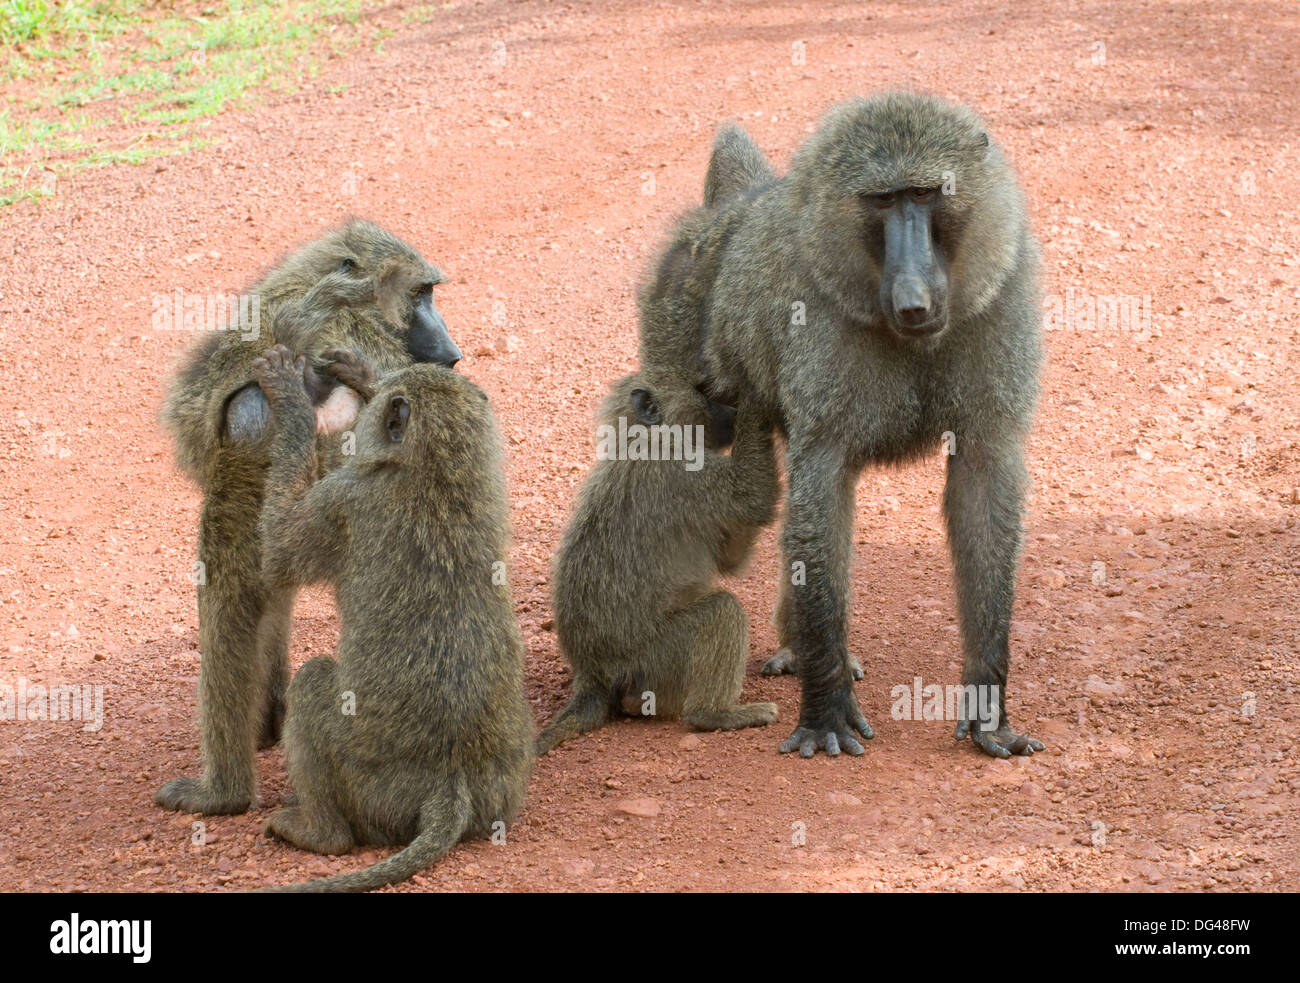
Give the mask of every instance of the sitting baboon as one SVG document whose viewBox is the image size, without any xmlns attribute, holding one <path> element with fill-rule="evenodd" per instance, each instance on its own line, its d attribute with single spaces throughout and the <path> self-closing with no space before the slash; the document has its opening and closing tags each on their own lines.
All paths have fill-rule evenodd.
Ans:
<svg viewBox="0 0 1300 983">
<path fill-rule="evenodd" d="M 443 277 L 410 246 L 375 224 L 354 220 L 292 254 L 252 289 L 251 322 L 209 334 L 196 344 L 168 390 L 162 421 L 175 437 L 179 463 L 204 491 L 198 538 L 198 599 L 200 644 L 199 713 L 204 770 L 201 778 L 179 778 L 164 785 L 154 800 L 165 807 L 208 814 L 243 812 L 256 794 L 255 749 L 278 740 L 288 673 L 287 653 L 293 592 L 264 585 L 258 526 L 269 447 L 267 402 L 253 378 L 252 363 L 266 347 L 279 343 L 309 360 L 319 401 L 320 461 L 325 469 L 340 462 L 342 436 L 365 395 L 365 377 L 350 374 L 342 387 L 335 387 L 330 374 L 367 362 L 380 374 L 423 360 L 451 367 L 461 356 L 434 304 L 432 289 Z"/>
<path fill-rule="evenodd" d="M 786 438 L 787 505 L 782 540 L 786 583 L 778 621 L 804 690 L 800 721 L 781 751 L 863 754 L 859 739 L 873 734 L 854 697 L 846 642 L 855 487 L 862 468 L 869 463 L 901 463 L 943 446 L 948 466 L 944 499 L 964 652 L 963 684 L 984 698 L 964 701 L 956 731 L 991 755 L 1029 754 L 1044 745 L 1012 728 L 1005 711 L 1010 626 L 1026 484 L 1022 447 L 1033 417 L 1041 357 L 1037 246 L 1028 226 L 1022 192 L 1008 163 L 973 112 L 932 97 L 892 93 L 839 106 L 799 151 L 787 176 L 724 201 L 713 224 L 690 226 L 697 240 L 723 229 L 717 255 L 704 258 L 710 279 L 689 291 L 700 307 L 670 321 L 688 335 L 656 343 L 672 357 L 701 345 L 703 391 L 724 403 L 743 391 L 775 419 Z M 730 138 L 716 146 L 711 174 L 752 174 L 755 162 L 747 141 Z"/>
<path fill-rule="evenodd" d="M 537 740 L 540 755 L 564 740 L 608 722 L 618 709 L 681 718 L 699 729 L 730 729 L 768 724 L 778 719 L 775 703 L 739 704 L 748 647 L 747 618 L 736 597 L 715 585 L 718 573 L 735 573 L 744 566 L 760 527 L 771 521 L 778 489 L 770 422 L 743 400 L 738 414 L 710 401 L 693 388 L 653 390 L 635 374 L 616 383 L 603 408 L 599 458 L 583 486 L 556 559 L 553 588 L 557 639 L 573 670 L 573 696 Z M 732 442 L 736 438 L 730 456 L 719 452 Z"/>
<path fill-rule="evenodd" d="M 261 520 L 265 582 L 277 590 L 323 581 L 334 584 L 342 621 L 338 655 L 308 660 L 289 684 L 284 740 L 288 774 L 298 801 L 271 814 L 266 831 L 311 851 L 337 855 L 357 844 L 409 844 L 404 850 L 370 868 L 287 888 L 308 891 L 363 891 L 404 880 L 430 864 L 462 839 L 504 830 L 521 806 L 532 755 L 533 722 L 524 698 L 522 643 L 504 574 L 508 513 L 499 439 L 486 395 L 466 379 L 444 368 L 419 364 L 384 377 L 356 422 L 357 452 L 319 482 L 313 411 L 303 377 L 307 361 L 278 346 L 253 365 L 273 418 L 270 465 Z"/>
</svg>

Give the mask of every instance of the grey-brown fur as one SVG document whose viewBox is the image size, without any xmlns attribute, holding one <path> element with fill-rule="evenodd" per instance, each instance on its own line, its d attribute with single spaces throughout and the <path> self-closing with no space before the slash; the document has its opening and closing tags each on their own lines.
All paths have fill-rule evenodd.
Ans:
<svg viewBox="0 0 1300 983">
<path fill-rule="evenodd" d="M 641 705 L 644 694 L 653 692 L 656 716 L 681 717 L 699 729 L 727 729 L 772 723 L 778 715 L 774 703 L 739 704 L 748 647 L 747 619 L 735 596 L 715 585 L 719 573 L 736 573 L 746 562 L 759 528 L 771 520 L 778 490 L 770 423 L 741 403 L 731 456 L 719 452 L 731 436 L 722 432 L 705 396 L 690 388 L 651 390 L 640 376 L 629 376 L 616 383 L 602 410 L 601 422 L 616 429 L 622 416 L 629 426 L 653 424 L 702 427 L 708 447 L 699 470 L 688 470 L 683 460 L 599 459 L 585 482 L 555 562 L 553 593 L 558 641 L 574 672 L 572 698 L 537 740 L 539 755 L 571 736 L 605 724 L 621 707 Z"/>
<path fill-rule="evenodd" d="M 266 831 L 316 853 L 339 854 L 358 844 L 409 844 L 404 850 L 367 869 L 285 888 L 300 891 L 363 891 L 403 880 L 432 863 L 464 837 L 482 837 L 509 824 L 521 806 L 532 755 L 533 724 L 523 693 L 522 643 L 505 577 L 508 511 L 499 439 L 487 398 L 478 388 L 449 369 L 419 364 L 385 377 L 356 422 L 357 453 L 319 482 L 313 411 L 302 377 L 305 361 L 278 347 L 258 364 L 259 380 L 272 408 L 275 429 L 261 525 L 266 583 L 286 590 L 317 581 L 333 584 L 341 613 L 341 637 L 336 658 L 312 658 L 294 676 L 288 692 L 283 748 L 298 803 L 275 811 Z"/>
<path fill-rule="evenodd" d="M 1011 729 L 1005 711 L 1009 631 L 1026 483 L 1022 448 L 1033 417 L 1040 361 L 1038 255 L 1015 174 L 974 113 L 934 98 L 893 92 L 836 107 L 798 153 L 786 177 L 724 202 L 713 221 L 691 219 L 691 241 L 715 244 L 719 254 L 693 257 L 711 278 L 690 287 L 690 303 L 642 353 L 663 354 L 667 368 L 643 365 L 645 373 L 679 372 L 697 340 L 703 353 L 695 373 L 712 397 L 725 401 L 743 392 L 760 401 L 786 434 L 787 509 L 782 541 L 785 561 L 781 635 L 800 674 L 803 693 L 800 724 L 781 750 L 863 753 L 858 736 L 873 736 L 853 694 L 846 641 L 854 493 L 859 473 L 867 464 L 903 462 L 937 450 L 945 433 L 954 434 L 956 454 L 948 458 L 944 510 L 955 567 L 966 685 L 998 687 L 995 714 L 979 726 L 964 718 L 956 729 L 991 754 L 1030 753 L 1042 744 Z M 750 152 L 731 139 L 715 146 L 715 157 Z M 714 159 L 709 173 L 739 173 L 744 167 Z"/>
<path fill-rule="evenodd" d="M 175 438 L 179 463 L 204 492 L 197 544 L 205 580 L 198 588 L 200 649 L 199 707 L 203 776 L 169 781 L 154 797 L 164 807 L 207 814 L 242 812 L 256 799 L 255 749 L 278 740 L 288 673 L 287 655 L 293 592 L 264 586 L 258 524 L 269 457 L 269 418 L 264 397 L 253 379 L 252 364 L 267 347 L 278 343 L 309 359 L 321 401 L 332 393 L 331 372 L 342 371 L 336 352 L 384 373 L 406 366 L 418 357 L 453 362 L 459 355 L 432 303 L 432 289 L 443 277 L 411 247 L 377 225 L 355 219 L 293 253 L 252 287 L 260 332 L 218 331 L 199 339 L 169 387 L 161 418 Z M 339 463 L 341 438 L 337 429 L 319 436 L 319 460 L 326 469 Z"/>
</svg>

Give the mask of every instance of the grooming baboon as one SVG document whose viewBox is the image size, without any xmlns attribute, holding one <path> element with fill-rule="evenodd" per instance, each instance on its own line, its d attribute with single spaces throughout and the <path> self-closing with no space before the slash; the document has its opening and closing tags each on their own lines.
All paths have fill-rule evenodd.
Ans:
<svg viewBox="0 0 1300 983">
<path fill-rule="evenodd" d="M 700 337 L 708 395 L 724 402 L 741 391 L 763 402 L 787 437 L 788 497 L 782 541 L 787 579 L 783 637 L 797 661 L 803 692 L 800 723 L 781 750 L 863 753 L 858 736 L 873 736 L 853 694 L 846 645 L 850 555 L 856 481 L 866 463 L 907 462 L 944 444 L 949 451 L 943 509 L 948 527 L 964 652 L 963 684 L 997 688 L 988 719 L 974 720 L 965 706 L 956 732 L 997 757 L 1042 750 L 1043 744 L 1012 729 L 1005 712 L 1010 625 L 1026 483 L 1022 446 L 1032 421 L 1040 360 L 1037 246 L 1029 230 L 1022 192 L 1004 157 L 973 112 L 935 98 L 895 93 L 838 106 L 797 153 L 789 174 L 720 210 L 729 230 L 697 316 L 680 321 L 689 332 L 707 324 Z M 744 162 L 714 159 L 712 173 L 744 173 Z M 734 139 L 716 148 L 715 158 L 750 153 Z"/>
<path fill-rule="evenodd" d="M 777 719 L 776 705 L 768 702 L 739 704 L 748 645 L 746 616 L 735 596 L 715 586 L 718 573 L 735 573 L 745 564 L 760 527 L 771 520 L 778 488 L 772 444 L 772 424 L 743 400 L 738 416 L 691 388 L 651 389 L 636 375 L 617 382 L 602 411 L 603 448 L 580 494 L 556 559 L 553 589 L 558 641 L 574 672 L 572 697 L 537 740 L 539 755 L 570 737 L 602 725 L 621 707 L 626 711 L 652 693 L 655 716 L 680 717 L 699 729 L 728 729 L 769 724 Z M 627 454 L 611 446 L 615 433 L 628 435 Z M 732 442 L 733 424 L 735 441 L 730 457 L 718 452 Z M 687 454 L 664 451 L 675 442 Z M 633 451 L 634 441 L 644 438 L 643 451 Z"/>
<path fill-rule="evenodd" d="M 198 538 L 200 665 L 199 701 L 203 775 L 167 782 L 154 798 L 163 807 L 210 814 L 247 810 L 256 795 L 255 749 L 278 740 L 288 671 L 287 652 L 293 592 L 264 586 L 257 525 L 268 461 L 268 411 L 265 397 L 253 378 L 252 363 L 266 347 L 278 343 L 307 358 L 318 408 L 320 464 L 327 469 L 341 461 L 341 435 L 366 394 L 368 364 L 381 374 L 422 360 L 450 366 L 461 357 L 433 303 L 432 289 L 443 277 L 406 243 L 371 223 L 354 220 L 294 253 L 252 288 L 255 320 L 202 338 L 169 388 L 162 419 L 175 436 L 179 463 L 204 491 Z"/>
<path fill-rule="evenodd" d="M 505 829 L 522 804 L 532 753 L 533 725 L 523 692 L 522 644 L 504 571 L 508 513 L 499 441 L 486 396 L 468 380 L 444 368 L 417 364 L 385 377 L 356 422 L 357 454 L 319 481 L 312 405 L 304 385 L 305 360 L 278 346 L 254 366 L 269 403 L 274 429 L 261 523 L 265 580 L 269 587 L 284 590 L 323 580 L 334 585 L 342 620 L 338 657 L 308 660 L 289 685 L 284 736 L 287 771 L 298 801 L 271 814 L 266 831 L 319 854 L 340 854 L 356 844 L 410 844 L 374 867 L 287 888 L 310 891 L 362 891 L 401 881 L 430 864 L 462 839 Z"/>
</svg>

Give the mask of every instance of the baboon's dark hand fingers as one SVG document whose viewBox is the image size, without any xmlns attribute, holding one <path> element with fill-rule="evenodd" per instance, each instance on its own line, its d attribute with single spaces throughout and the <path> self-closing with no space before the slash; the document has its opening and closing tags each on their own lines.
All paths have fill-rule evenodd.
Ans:
<svg viewBox="0 0 1300 983">
<path fill-rule="evenodd" d="M 847 728 L 821 730 L 800 726 L 779 747 L 779 751 L 784 754 L 798 749 L 801 757 L 812 758 L 818 749 L 823 749 L 828 756 L 835 757 L 843 751 L 853 756 L 865 754 L 865 749 Z"/>
<path fill-rule="evenodd" d="M 859 756 L 865 753 L 865 747 L 850 733 L 845 733 L 839 737 L 839 741 L 844 751 L 853 756 Z"/>
<path fill-rule="evenodd" d="M 962 740 L 970 736 L 970 721 L 963 719 L 958 722 L 954 734 L 955 740 Z"/>
<path fill-rule="evenodd" d="M 797 727 L 793 733 L 779 747 L 779 753 L 788 753 L 797 749 L 802 757 L 812 757 L 815 752 L 817 744 L 816 736 L 810 729 L 803 727 Z"/>
<path fill-rule="evenodd" d="M 851 709 L 850 721 L 853 728 L 857 730 L 864 738 L 869 740 L 874 738 L 874 732 L 859 707 L 857 707 L 855 702 Z"/>
</svg>

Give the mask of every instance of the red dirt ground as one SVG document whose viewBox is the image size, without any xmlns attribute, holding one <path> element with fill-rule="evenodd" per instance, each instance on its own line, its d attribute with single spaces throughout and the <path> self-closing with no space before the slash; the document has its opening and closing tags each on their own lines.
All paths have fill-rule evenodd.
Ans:
<svg viewBox="0 0 1300 983">
<path fill-rule="evenodd" d="M 537 763 L 525 812 L 503 845 L 467 843 L 401 890 L 1295 889 L 1300 887 L 1297 588 L 1300 582 L 1296 349 L 1300 224 L 1294 192 L 1300 11 L 1286 2 L 1029 2 L 1020 4 L 604 3 L 451 3 L 427 24 L 404 24 L 400 4 L 377 15 L 396 31 L 382 50 L 337 58 L 300 93 L 214 121 L 215 148 L 144 165 L 85 172 L 61 182 L 55 198 L 0 211 L 0 460 L 0 678 L 106 685 L 106 724 L 95 734 L 75 722 L 0 722 L 0 890 L 237 890 L 358 867 L 386 851 L 322 859 L 259 836 L 261 822 L 286 789 L 281 751 L 261 752 L 262 804 L 247 815 L 207 819 L 207 845 L 191 845 L 193 817 L 162 812 L 149 799 L 163 780 L 196 772 L 197 613 L 190 583 L 199 496 L 178 472 L 155 416 L 166 377 L 189 337 L 151 329 L 151 296 L 172 291 L 239 291 L 282 253 L 353 212 L 389 225 L 451 273 L 438 301 L 466 355 L 461 369 L 490 392 L 506 439 L 514 523 L 512 581 L 528 655 L 528 692 L 540 724 L 565 700 L 568 675 L 549 627 L 548 563 L 592 451 L 592 413 L 606 383 L 635 364 L 634 285 L 672 218 L 698 200 L 713 126 L 738 117 L 782 166 L 830 103 L 892 85 L 935 91 L 979 107 L 1025 180 L 1045 249 L 1045 288 L 1051 295 L 1151 297 L 1151 331 L 1098 330 L 1076 319 L 1049 334 L 1044 399 L 1030 450 L 1034 486 L 1013 638 L 1011 715 L 1050 746 L 1034 758 L 997 762 L 951 740 L 952 723 L 893 720 L 892 686 L 958 681 L 959 657 L 949 566 L 938 513 L 942 463 L 866 475 L 859 490 L 851 645 L 868 672 L 857 693 L 878 734 L 863 757 L 803 760 L 775 753 L 797 718 L 798 682 L 757 675 L 775 645 L 776 529 L 766 531 L 748 577 L 733 583 L 754 625 L 745 698 L 777 700 L 783 718 L 773 729 L 691 736 L 681 723 L 629 721 L 576 740 Z M 293 661 L 331 651 L 339 629 L 329 594 L 311 591 L 297 608 Z"/>
</svg>

